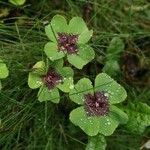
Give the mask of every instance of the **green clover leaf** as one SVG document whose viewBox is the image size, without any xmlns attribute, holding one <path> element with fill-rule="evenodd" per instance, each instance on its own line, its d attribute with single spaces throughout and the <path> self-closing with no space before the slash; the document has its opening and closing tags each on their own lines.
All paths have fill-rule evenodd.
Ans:
<svg viewBox="0 0 150 150">
<path fill-rule="evenodd" d="M 95 55 L 94 50 L 88 45 L 81 45 L 79 48 L 79 53 L 76 55 L 71 54 L 73 55 L 67 55 L 67 60 L 68 58 L 69 63 L 76 67 L 76 68 L 81 69 L 83 68 L 83 66 L 90 62 L 90 61 L 94 59 Z"/>
<path fill-rule="evenodd" d="M 3 79 L 7 77 L 9 73 L 9 72 L 5 63 L 0 59 L 0 79 Z"/>
<path fill-rule="evenodd" d="M 71 122 L 77 126 L 79 126 L 86 134 L 90 136 L 94 136 L 100 133 L 106 136 L 108 136 L 112 134 L 118 126 L 120 124 L 124 124 L 128 121 L 128 116 L 121 110 L 112 104 L 118 103 L 124 101 L 126 97 L 126 93 L 123 87 L 106 74 L 105 73 L 101 73 L 99 74 L 98 74 L 95 80 L 95 86 L 93 89 L 92 83 L 89 79 L 85 78 L 79 80 L 76 85 L 75 83 L 75 88 L 70 91 L 69 96 L 72 101 L 83 106 L 77 108 L 73 110 L 70 114 L 70 118 Z M 108 92 L 108 87 L 112 87 L 110 88 L 115 90 L 119 88 L 119 91 L 117 91 L 111 90 L 113 91 L 110 91 L 115 93 L 110 96 Z M 117 100 L 115 102 L 115 99 L 118 94 Z"/>
<path fill-rule="evenodd" d="M 50 65 L 54 67 L 55 69 L 56 67 L 58 71 L 59 69 L 63 68 L 64 63 L 63 59 L 59 59 L 59 60 L 51 62 L 50 61 Z M 74 73 L 73 71 L 73 73 L 72 76 Z"/>
<path fill-rule="evenodd" d="M 88 30 L 87 26 L 83 19 L 80 17 L 74 17 L 70 20 L 69 25 L 69 31 L 70 33 L 79 34 L 79 37 L 78 44 L 84 44 L 88 42 L 92 36 L 93 34 L 93 30 Z"/>
<path fill-rule="evenodd" d="M 77 84 L 76 83 L 75 88 L 70 91 L 69 96 L 71 100 L 78 104 L 84 104 L 84 94 L 91 93 L 92 95 L 94 91 L 93 90 L 92 82 L 87 78 L 82 78 L 84 79 L 79 80 Z"/>
<path fill-rule="evenodd" d="M 70 118 L 71 122 L 78 126 L 86 133 L 90 136 L 94 136 L 98 134 L 99 130 L 99 120 L 95 117 L 87 117 L 87 115 L 85 111 L 83 106 L 79 107 L 73 110 L 70 114 Z"/>
<path fill-rule="evenodd" d="M 66 32 L 68 31 L 68 27 L 66 19 L 62 16 L 60 15 L 55 15 L 52 19 L 49 25 L 46 26 L 45 29 L 46 34 L 50 40 L 56 43 L 57 43 L 57 33 L 60 32 Z"/>
<path fill-rule="evenodd" d="M 9 71 L 5 63 L 0 59 L 0 79 L 4 79 L 5 78 L 9 75 Z M 0 80 L 0 91 L 2 88 L 2 84 Z"/>
<path fill-rule="evenodd" d="M 45 52 L 48 57 L 51 61 L 57 60 L 63 58 L 65 56 L 65 52 L 59 51 L 58 48 L 57 44 L 52 42 L 49 42 L 45 45 L 44 50 Z"/>
<path fill-rule="evenodd" d="M 51 90 L 50 91 L 47 87 L 43 86 L 42 86 L 39 91 L 38 94 L 38 100 L 41 102 L 46 101 L 50 101 L 54 103 L 59 103 L 60 97 L 59 92 L 57 88 L 55 88 Z"/>
<path fill-rule="evenodd" d="M 42 78 L 38 75 L 34 73 L 30 72 L 32 73 L 29 73 L 28 82 L 28 84 L 31 89 L 35 89 L 41 87 L 39 86 L 43 85 Z"/>
<path fill-rule="evenodd" d="M 44 64 L 46 63 L 42 61 L 37 62 L 33 67 L 32 71 L 29 73 L 28 82 L 29 87 L 32 89 L 40 88 L 39 92 L 38 93 L 38 99 L 40 102 L 45 101 L 51 101 L 55 103 L 58 103 L 60 99 L 59 92 L 58 88 L 59 89 L 64 92 L 70 92 L 70 90 L 74 88 L 73 79 L 74 72 L 73 71 L 70 67 L 63 67 L 63 60 L 61 59 L 54 62 L 48 62 L 48 64 Z"/>
<path fill-rule="evenodd" d="M 68 62 L 74 66 L 79 69 L 82 69 L 84 65 L 85 65 L 95 58 L 95 54 L 94 50 L 90 46 L 86 44 L 90 39 L 92 37 L 93 31 L 94 30 L 88 30 L 87 26 L 82 18 L 78 17 L 74 17 L 73 16 L 68 25 L 66 20 L 63 16 L 59 15 L 57 15 L 53 17 L 49 25 L 46 26 L 45 29 L 46 34 L 49 38 L 51 41 L 46 44 L 44 48 L 44 51 L 49 59 L 52 61 L 54 61 L 64 57 L 67 55 Z"/>
<path fill-rule="evenodd" d="M 44 75 L 46 72 L 46 66 L 44 62 L 42 61 L 40 61 L 36 63 L 33 67 L 32 72 L 29 73 L 28 82 L 28 84 L 31 89 L 35 89 L 40 87 L 42 84 L 43 86 L 43 84 L 42 80 L 41 75 Z"/>
<path fill-rule="evenodd" d="M 101 117 L 99 117 L 99 133 L 103 134 L 105 136 L 110 136 L 112 133 L 113 135 L 113 133 L 119 124 L 119 123 L 114 117 L 111 113 L 111 111 L 107 116 Z"/>
<path fill-rule="evenodd" d="M 104 134 L 102 135 L 108 136 L 112 134 L 113 134 L 113 133 L 119 124 L 123 124 L 127 123 L 128 119 L 128 116 L 121 110 L 115 106 L 113 105 L 111 105 L 110 108 L 110 112 L 107 116 L 98 118 L 100 119 L 100 128 L 99 133 Z"/>
<path fill-rule="evenodd" d="M 32 71 L 33 74 L 42 75 L 44 75 L 45 74 L 47 70 L 46 71 L 46 66 L 45 62 L 41 61 L 38 62 L 33 66 Z"/>
<path fill-rule="evenodd" d="M 123 101 L 124 101 L 127 96 L 127 94 L 124 88 L 113 79 L 105 73 L 100 73 L 102 74 L 97 75 L 95 81 L 95 91 L 103 91 L 103 90 L 107 92 L 109 97 L 110 103 L 113 104 L 119 103 Z"/>
<path fill-rule="evenodd" d="M 57 87 L 62 91 L 65 92 L 70 92 L 70 90 L 74 88 L 73 78 L 74 74 L 73 70 L 69 67 L 64 67 L 60 69 L 59 67 L 57 71 L 59 72 L 57 73 L 60 73 L 63 77 L 63 83 L 58 85 Z"/>
</svg>

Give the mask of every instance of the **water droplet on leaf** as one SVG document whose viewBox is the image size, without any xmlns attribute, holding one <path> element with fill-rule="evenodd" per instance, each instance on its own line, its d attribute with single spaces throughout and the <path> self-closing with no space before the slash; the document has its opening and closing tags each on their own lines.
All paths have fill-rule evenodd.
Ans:
<svg viewBox="0 0 150 150">
<path fill-rule="evenodd" d="M 42 84 L 42 82 L 40 81 L 36 81 L 37 84 Z"/>
<path fill-rule="evenodd" d="M 70 85 L 69 87 L 70 89 L 74 89 L 74 85 Z"/>
<path fill-rule="evenodd" d="M 107 93 L 105 93 L 104 96 L 108 97 L 110 95 Z"/>
<path fill-rule="evenodd" d="M 109 122 L 106 124 L 110 125 L 112 123 Z"/>
</svg>

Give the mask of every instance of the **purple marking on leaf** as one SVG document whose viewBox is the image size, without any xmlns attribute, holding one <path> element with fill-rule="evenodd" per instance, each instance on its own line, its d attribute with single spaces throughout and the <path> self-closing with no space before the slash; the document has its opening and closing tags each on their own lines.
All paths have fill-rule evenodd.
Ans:
<svg viewBox="0 0 150 150">
<path fill-rule="evenodd" d="M 67 51 L 68 54 L 76 54 L 78 51 L 77 43 L 78 37 L 78 35 L 74 35 L 65 33 L 58 33 L 58 44 L 59 50 L 63 51 Z"/>
<path fill-rule="evenodd" d="M 108 98 L 105 94 L 105 92 L 101 91 L 103 92 L 95 92 L 94 95 L 90 94 L 87 94 L 83 97 L 85 97 L 84 105 L 85 111 L 86 111 L 88 116 L 103 116 L 108 114 L 109 110 L 109 105 Z"/>
<path fill-rule="evenodd" d="M 55 87 L 57 86 L 55 85 L 59 85 L 57 84 L 62 83 L 63 79 L 61 75 L 57 73 L 54 69 L 50 68 L 47 73 L 47 74 L 42 77 L 44 83 L 48 88 L 49 90 L 54 88 Z"/>
</svg>

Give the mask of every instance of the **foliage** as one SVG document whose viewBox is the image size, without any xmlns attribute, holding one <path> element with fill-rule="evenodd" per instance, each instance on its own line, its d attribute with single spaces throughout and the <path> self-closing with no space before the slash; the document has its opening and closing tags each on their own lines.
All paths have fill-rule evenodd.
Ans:
<svg viewBox="0 0 150 150">
<path fill-rule="evenodd" d="M 101 135 L 98 135 L 94 137 L 89 137 L 89 139 L 88 143 L 86 147 L 86 150 L 105 150 L 106 148 L 106 144 L 107 146 L 106 142 L 105 137 Z"/>
<path fill-rule="evenodd" d="M 150 92 L 149 91 L 149 63 L 150 65 L 149 43 L 150 39 L 149 34 L 150 29 L 149 18 L 149 5 L 147 0 L 141 1 L 137 0 L 133 1 L 121 1 L 112 2 L 104 0 L 102 1 L 73 1 L 69 0 L 65 1 L 32 0 L 26 1 L 25 5 L 11 5 L 8 1 L 0 0 L 0 56 L 9 68 L 10 73 L 8 78 L 2 81 L 3 88 L 0 92 L 0 145 L 1 149 L 44 149 L 69 150 L 73 148 L 80 150 L 87 148 L 95 149 L 101 146 L 105 149 L 126 150 L 131 149 L 136 150 L 145 146 L 143 146 L 149 139 L 150 131 L 147 123 L 138 123 L 144 127 L 138 127 L 135 113 L 132 118 L 135 122 L 138 129 L 136 132 L 127 125 L 131 123 L 130 115 L 133 109 L 140 116 L 140 120 L 149 114 L 145 112 L 141 116 L 141 111 L 137 112 L 135 107 L 144 104 L 149 107 Z M 33 90 L 28 87 L 27 81 L 28 73 L 33 71 L 32 66 L 41 59 L 48 67 L 52 61 L 48 61 L 43 50 L 45 44 L 52 41 L 48 40 L 44 33 L 44 27 L 55 14 L 60 14 L 62 16 L 70 19 L 75 16 L 83 17 L 89 29 L 93 29 L 93 33 L 92 40 L 85 45 L 90 45 L 95 52 L 95 59 L 86 64 L 80 71 L 73 66 L 75 72 L 74 79 L 75 83 L 84 77 L 89 79 L 93 84 L 95 76 L 103 71 L 112 77 L 127 90 L 127 100 L 121 104 L 114 104 L 119 108 L 125 111 L 129 116 L 129 122 L 125 125 L 120 125 L 112 135 L 105 137 L 99 134 L 96 136 L 89 137 L 79 128 L 68 121 L 69 113 L 78 106 L 69 99 L 68 95 L 59 90 L 61 101 L 57 104 L 45 101 L 41 103 L 37 100 L 37 95 L 38 89 Z M 124 45 L 124 49 L 117 54 L 115 58 L 111 57 L 107 60 L 108 48 L 111 42 L 115 38 L 121 39 Z M 136 67 L 134 58 L 130 61 L 126 56 L 127 54 L 136 56 L 140 63 Z M 63 67 L 70 67 L 71 65 L 66 58 L 68 54 L 65 54 Z M 146 74 L 148 80 L 143 80 Z M 133 78 L 136 77 L 136 84 Z M 130 102 L 134 107 L 130 106 Z M 106 147 L 105 139 L 107 143 Z"/>
<path fill-rule="evenodd" d="M 51 41 L 46 44 L 44 50 L 49 59 L 53 61 L 64 57 L 67 55 L 67 59 L 69 62 L 71 64 L 77 68 L 80 69 L 82 69 L 84 65 L 85 65 L 93 59 L 95 55 L 93 50 L 90 46 L 86 44 L 92 36 L 93 32 L 92 30 L 88 30 L 88 29 L 83 19 L 79 17 L 75 17 L 70 20 L 69 24 L 68 25 L 66 20 L 63 16 L 57 15 L 53 17 L 49 25 L 46 26 L 45 29 L 46 34 L 49 38 Z M 65 49 L 62 51 L 58 49 L 59 47 L 59 43 L 58 39 L 59 37 L 58 34 L 60 33 L 66 33 L 70 35 L 77 35 L 78 37 L 76 42 L 78 51 L 77 53 L 73 53 L 71 54 L 67 53 L 66 49 Z"/>
<path fill-rule="evenodd" d="M 38 99 L 41 103 L 43 101 L 47 101 L 49 100 L 55 103 L 58 103 L 60 99 L 60 97 L 58 89 L 62 90 L 64 92 L 69 92 L 73 87 L 74 89 L 73 80 L 73 70 L 69 67 L 63 67 L 63 61 L 61 60 L 59 60 L 53 63 L 47 64 L 46 64 L 42 61 L 37 62 L 33 67 L 33 69 L 31 73 L 29 73 L 28 82 L 29 87 L 33 89 L 40 88 L 39 92 L 38 93 Z M 43 80 L 42 77 L 42 76 L 46 75 L 50 67 L 51 67 L 57 71 L 62 77 L 62 79 L 60 79 L 57 81 L 55 81 L 59 83 L 54 87 L 53 89 L 53 87 L 50 89 L 45 85 Z M 56 77 L 54 77 L 54 80 L 56 80 Z M 62 82 L 59 82 L 59 80 L 62 80 Z"/>
<path fill-rule="evenodd" d="M 128 114 L 129 118 L 129 120 L 126 126 L 127 129 L 132 132 L 139 134 L 143 133 L 146 128 L 146 127 L 150 126 L 150 108 L 147 104 L 140 102 L 132 103 L 131 101 L 125 108 L 124 106 L 124 111 Z"/>
<path fill-rule="evenodd" d="M 84 106 L 79 107 L 73 110 L 70 114 L 70 119 L 73 123 L 81 128 L 84 132 L 90 136 L 94 136 L 100 133 L 106 136 L 108 136 L 112 134 L 119 124 L 120 123 L 126 123 L 128 119 L 127 115 L 118 108 L 112 105 L 118 103 L 119 103 L 125 100 L 126 96 L 126 92 L 123 87 L 122 87 L 112 79 L 106 74 L 105 73 L 102 73 L 98 74 L 95 80 L 95 85 L 94 89 L 90 80 L 86 78 L 79 80 L 75 87 L 70 93 L 70 99 L 76 103 L 82 105 L 84 105 L 85 102 L 84 97 L 85 94 L 92 93 L 92 94 L 96 91 L 104 91 L 107 96 L 108 93 L 109 104 L 110 110 L 107 115 L 99 116 L 87 116 Z"/>
<path fill-rule="evenodd" d="M 105 65 L 103 69 L 103 71 L 107 73 L 112 76 L 115 76 L 120 70 L 119 64 L 118 60 L 121 52 L 123 52 L 124 48 L 124 44 L 122 40 L 118 37 L 115 37 L 111 40 L 110 44 L 107 49 L 106 56 L 106 60 Z"/>
<path fill-rule="evenodd" d="M 0 59 L 0 79 L 3 79 L 7 77 L 9 73 L 9 72 L 5 63 Z M 1 81 L 0 82 L 0 91 L 2 87 Z"/>
<path fill-rule="evenodd" d="M 94 53 L 93 49 L 89 46 L 85 44 L 90 39 L 93 32 L 92 30 L 89 31 L 83 19 L 79 17 L 75 17 L 71 19 L 68 26 L 66 19 L 63 16 L 57 15 L 52 18 L 52 19 L 49 25 L 46 26 L 45 29 L 47 35 L 51 41 L 45 45 L 44 50 L 47 56 L 51 61 L 47 64 L 42 61 L 37 62 L 33 67 L 32 71 L 29 74 L 28 80 L 28 84 L 30 88 L 35 89 L 40 87 L 38 94 L 38 99 L 40 102 L 49 100 L 55 103 L 59 103 L 60 97 L 58 89 L 62 90 L 64 92 L 69 92 L 69 96 L 72 101 L 83 106 L 77 108 L 73 110 L 70 114 L 70 119 L 72 123 L 78 126 L 89 136 L 95 136 L 99 133 L 105 136 L 110 136 L 115 130 L 119 124 L 124 124 L 128 121 L 128 116 L 122 111 L 120 109 L 113 105 L 124 101 L 127 96 L 126 90 L 122 87 L 108 75 L 104 73 L 101 73 L 96 76 L 94 89 L 92 83 L 89 79 L 85 78 L 79 80 L 77 84 L 74 87 L 73 80 L 73 70 L 69 67 L 63 67 L 63 60 L 61 59 L 67 55 L 68 62 L 77 68 L 80 69 L 94 58 Z M 123 48 L 121 41 L 117 39 L 113 39 L 108 50 L 108 60 L 111 55 L 114 51 L 117 55 Z M 93 104 L 90 106 L 86 104 L 89 102 Z M 116 46 L 118 49 L 116 53 Z M 95 111 L 95 113 L 92 112 Z"/>
</svg>

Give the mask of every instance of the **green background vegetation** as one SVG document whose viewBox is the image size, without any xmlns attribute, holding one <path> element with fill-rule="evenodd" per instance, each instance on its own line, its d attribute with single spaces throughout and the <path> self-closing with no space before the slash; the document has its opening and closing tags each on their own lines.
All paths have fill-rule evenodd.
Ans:
<svg viewBox="0 0 150 150">
<path fill-rule="evenodd" d="M 0 116 L 1 120 L 0 129 L 0 149 L 9 150 L 20 150 L 25 149 L 30 150 L 34 149 L 57 150 L 68 150 L 73 149 L 84 150 L 87 142 L 87 136 L 79 128 L 74 126 L 69 120 L 68 117 L 71 110 L 77 107 L 74 103 L 69 100 L 68 96 L 62 94 L 60 103 L 57 105 L 50 102 L 40 103 L 37 99 L 37 90 L 33 90 L 28 87 L 27 82 L 28 74 L 35 62 L 46 58 L 43 49 L 48 40 L 44 32 L 44 28 L 45 26 L 55 14 L 60 14 L 65 16 L 69 20 L 74 16 L 80 16 L 84 18 L 87 23 L 89 28 L 94 30 L 94 34 L 90 44 L 94 49 L 96 53 L 96 59 L 87 65 L 80 71 L 76 70 L 75 82 L 84 76 L 84 77 L 88 77 L 93 81 L 96 75 L 101 72 L 106 61 L 106 51 L 113 37 L 120 37 L 123 41 L 125 45 L 125 50 L 117 56 L 120 68 L 114 77 L 120 84 L 124 86 L 128 93 L 128 97 L 123 105 L 128 107 L 129 103 L 135 103 L 142 102 L 150 105 L 150 72 L 149 68 L 150 64 L 150 0 L 127 0 L 90 0 L 89 1 L 83 0 L 28 0 L 23 6 L 15 6 L 5 1 L 1 0 L 0 3 L 0 58 L 2 58 L 7 65 L 10 71 L 9 77 L 3 81 L 3 88 L 0 94 Z M 125 127 L 119 126 L 113 135 L 107 138 L 107 150 L 138 150 L 150 137 L 150 128 L 148 127 L 144 132 L 135 125 L 133 128 L 137 129 L 135 132 L 130 130 L 130 127 Z M 140 109 L 137 108 L 128 110 L 130 114 Z M 150 117 L 147 109 L 147 119 Z M 141 113 L 145 113 L 140 110 Z M 132 116 L 136 118 L 138 116 Z"/>
</svg>

